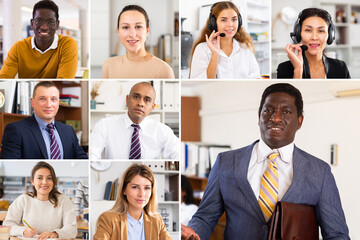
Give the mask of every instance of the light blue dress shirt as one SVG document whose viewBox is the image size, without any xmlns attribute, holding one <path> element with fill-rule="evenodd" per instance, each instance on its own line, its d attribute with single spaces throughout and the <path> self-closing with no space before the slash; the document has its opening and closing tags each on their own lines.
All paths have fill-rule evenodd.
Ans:
<svg viewBox="0 0 360 240">
<path fill-rule="evenodd" d="M 46 130 L 48 123 L 41 119 L 35 114 L 34 115 L 36 120 L 38 124 L 43 137 L 45 143 L 48 156 L 48 159 L 51 159 L 50 149 L 51 139 L 49 132 Z M 62 143 L 58 132 L 56 128 L 55 121 L 51 122 L 54 124 L 54 130 L 55 138 L 57 142 L 60 149 L 61 157 L 62 160 L 64 156 Z"/>
<path fill-rule="evenodd" d="M 136 220 L 130 216 L 130 215 L 127 211 L 127 225 L 128 239 L 131 240 L 145 240 L 144 227 L 144 223 L 143 212 L 139 220 Z"/>
</svg>

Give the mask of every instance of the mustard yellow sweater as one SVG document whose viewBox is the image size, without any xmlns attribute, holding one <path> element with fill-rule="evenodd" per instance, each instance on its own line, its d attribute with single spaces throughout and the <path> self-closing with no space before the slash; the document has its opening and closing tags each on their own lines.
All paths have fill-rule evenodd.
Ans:
<svg viewBox="0 0 360 240">
<path fill-rule="evenodd" d="M 14 78 L 18 72 L 18 78 L 60 78 L 71 79 L 75 78 L 78 62 L 78 47 L 76 42 L 73 38 L 66 36 L 59 35 L 58 45 L 56 49 L 51 49 L 42 54 L 31 47 L 31 37 L 19 41 L 12 46 L 5 61 L 3 66 L 0 71 L 0 78 Z"/>
</svg>

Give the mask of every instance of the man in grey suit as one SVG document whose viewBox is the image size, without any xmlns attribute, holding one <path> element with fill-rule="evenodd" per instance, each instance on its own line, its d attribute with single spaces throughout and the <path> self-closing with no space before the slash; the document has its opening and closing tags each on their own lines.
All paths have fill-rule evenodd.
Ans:
<svg viewBox="0 0 360 240">
<path fill-rule="evenodd" d="M 275 152 L 279 154 L 275 161 L 277 173 L 278 184 L 276 201 L 280 201 L 311 205 L 315 206 L 316 218 L 321 229 L 322 239 L 349 239 L 345 217 L 342 208 L 339 193 L 329 165 L 323 161 L 301 150 L 293 144 L 296 132 L 301 127 L 303 120 L 303 101 L 300 91 L 291 85 L 284 82 L 267 87 L 262 96 L 259 109 L 259 124 L 261 135 L 261 139 L 243 148 L 226 152 L 220 153 L 211 171 L 203 197 L 198 210 L 194 215 L 188 226 L 182 226 L 182 239 L 199 239 L 204 240 L 209 239 L 221 215 L 226 212 L 226 225 L 223 239 L 247 239 L 252 240 L 267 239 L 273 209 L 269 205 L 270 217 L 261 208 L 263 185 L 264 173 L 268 172 L 270 160 L 268 156 Z"/>
</svg>

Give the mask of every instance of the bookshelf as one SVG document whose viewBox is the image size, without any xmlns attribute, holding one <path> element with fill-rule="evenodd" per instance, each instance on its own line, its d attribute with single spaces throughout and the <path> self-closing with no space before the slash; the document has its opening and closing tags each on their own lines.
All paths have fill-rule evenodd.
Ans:
<svg viewBox="0 0 360 240">
<path fill-rule="evenodd" d="M 60 105 L 58 112 L 55 118 L 58 121 L 64 122 L 70 120 L 81 121 L 81 146 L 88 146 L 88 108 L 89 110 L 88 81 L 53 81 L 59 89 L 61 94 L 71 92 L 75 92 L 80 98 L 80 106 L 72 106 L 61 104 Z"/>
<path fill-rule="evenodd" d="M 4 188 L 4 193 L 3 200 L 7 200 L 11 204 L 18 196 L 32 190 L 30 178 L 29 176 L 1 176 L 0 179 Z M 69 197 L 73 201 L 74 201 L 76 194 L 77 185 L 81 179 L 80 177 L 58 177 L 58 190 L 63 194 Z"/>
<path fill-rule="evenodd" d="M 98 93 L 99 95 L 95 98 L 96 104 L 95 109 L 90 109 L 91 121 L 90 129 L 93 129 L 98 121 L 103 118 L 113 115 L 125 114 L 127 113 L 126 98 L 135 82 L 125 81 L 110 81 L 102 81 Z M 151 81 L 156 91 L 156 98 L 155 100 L 156 106 L 149 116 L 150 117 L 167 125 L 174 131 L 175 135 L 179 137 L 179 110 L 180 106 L 179 89 L 179 82 L 175 80 L 169 80 L 165 81 Z M 94 81 L 90 83 L 90 89 L 92 89 L 94 85 L 101 82 Z"/>
<path fill-rule="evenodd" d="M 270 28 L 270 1 L 266 0 L 247 0 L 245 5 L 245 9 L 242 13 L 246 13 L 245 26 L 246 30 L 252 37 L 255 50 L 255 56 L 257 60 L 260 70 L 261 75 L 270 75 L 270 40 L 269 36 Z"/>
</svg>

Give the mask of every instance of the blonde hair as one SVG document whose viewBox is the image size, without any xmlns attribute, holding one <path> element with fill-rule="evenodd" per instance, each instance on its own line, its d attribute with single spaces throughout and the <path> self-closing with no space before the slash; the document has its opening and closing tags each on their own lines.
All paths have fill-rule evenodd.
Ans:
<svg viewBox="0 0 360 240">
<path fill-rule="evenodd" d="M 221 1 L 223 2 L 218 2 L 213 5 L 213 8 L 211 14 L 215 16 L 216 20 L 220 13 L 224 10 L 229 9 L 233 9 L 236 13 L 239 17 L 240 16 L 240 12 L 235 4 L 229 1 Z M 243 43 L 253 52 L 254 52 L 254 48 L 253 41 L 250 35 L 251 34 L 246 33 L 243 27 L 241 26 L 237 31 L 233 38 L 235 38 L 238 42 Z M 209 18 L 208 18 L 205 26 L 202 30 L 199 38 L 195 42 L 191 52 L 191 59 L 190 63 L 191 63 L 194 52 L 197 45 L 203 42 L 206 42 L 205 34 L 209 36 L 211 35 L 212 31 L 208 28 L 209 22 Z"/>
<path fill-rule="evenodd" d="M 127 212 L 129 207 L 128 201 L 126 195 L 123 194 L 126 188 L 129 183 L 134 177 L 138 175 L 147 179 L 151 182 L 151 195 L 148 204 L 144 207 L 144 211 L 149 215 L 151 215 L 157 210 L 156 191 L 156 183 L 154 175 L 150 168 L 145 165 L 141 164 L 137 164 L 135 163 L 130 166 L 125 172 L 122 177 L 118 190 L 115 203 L 113 208 L 108 211 L 111 212 L 116 212 L 120 214 L 123 214 Z"/>
</svg>

